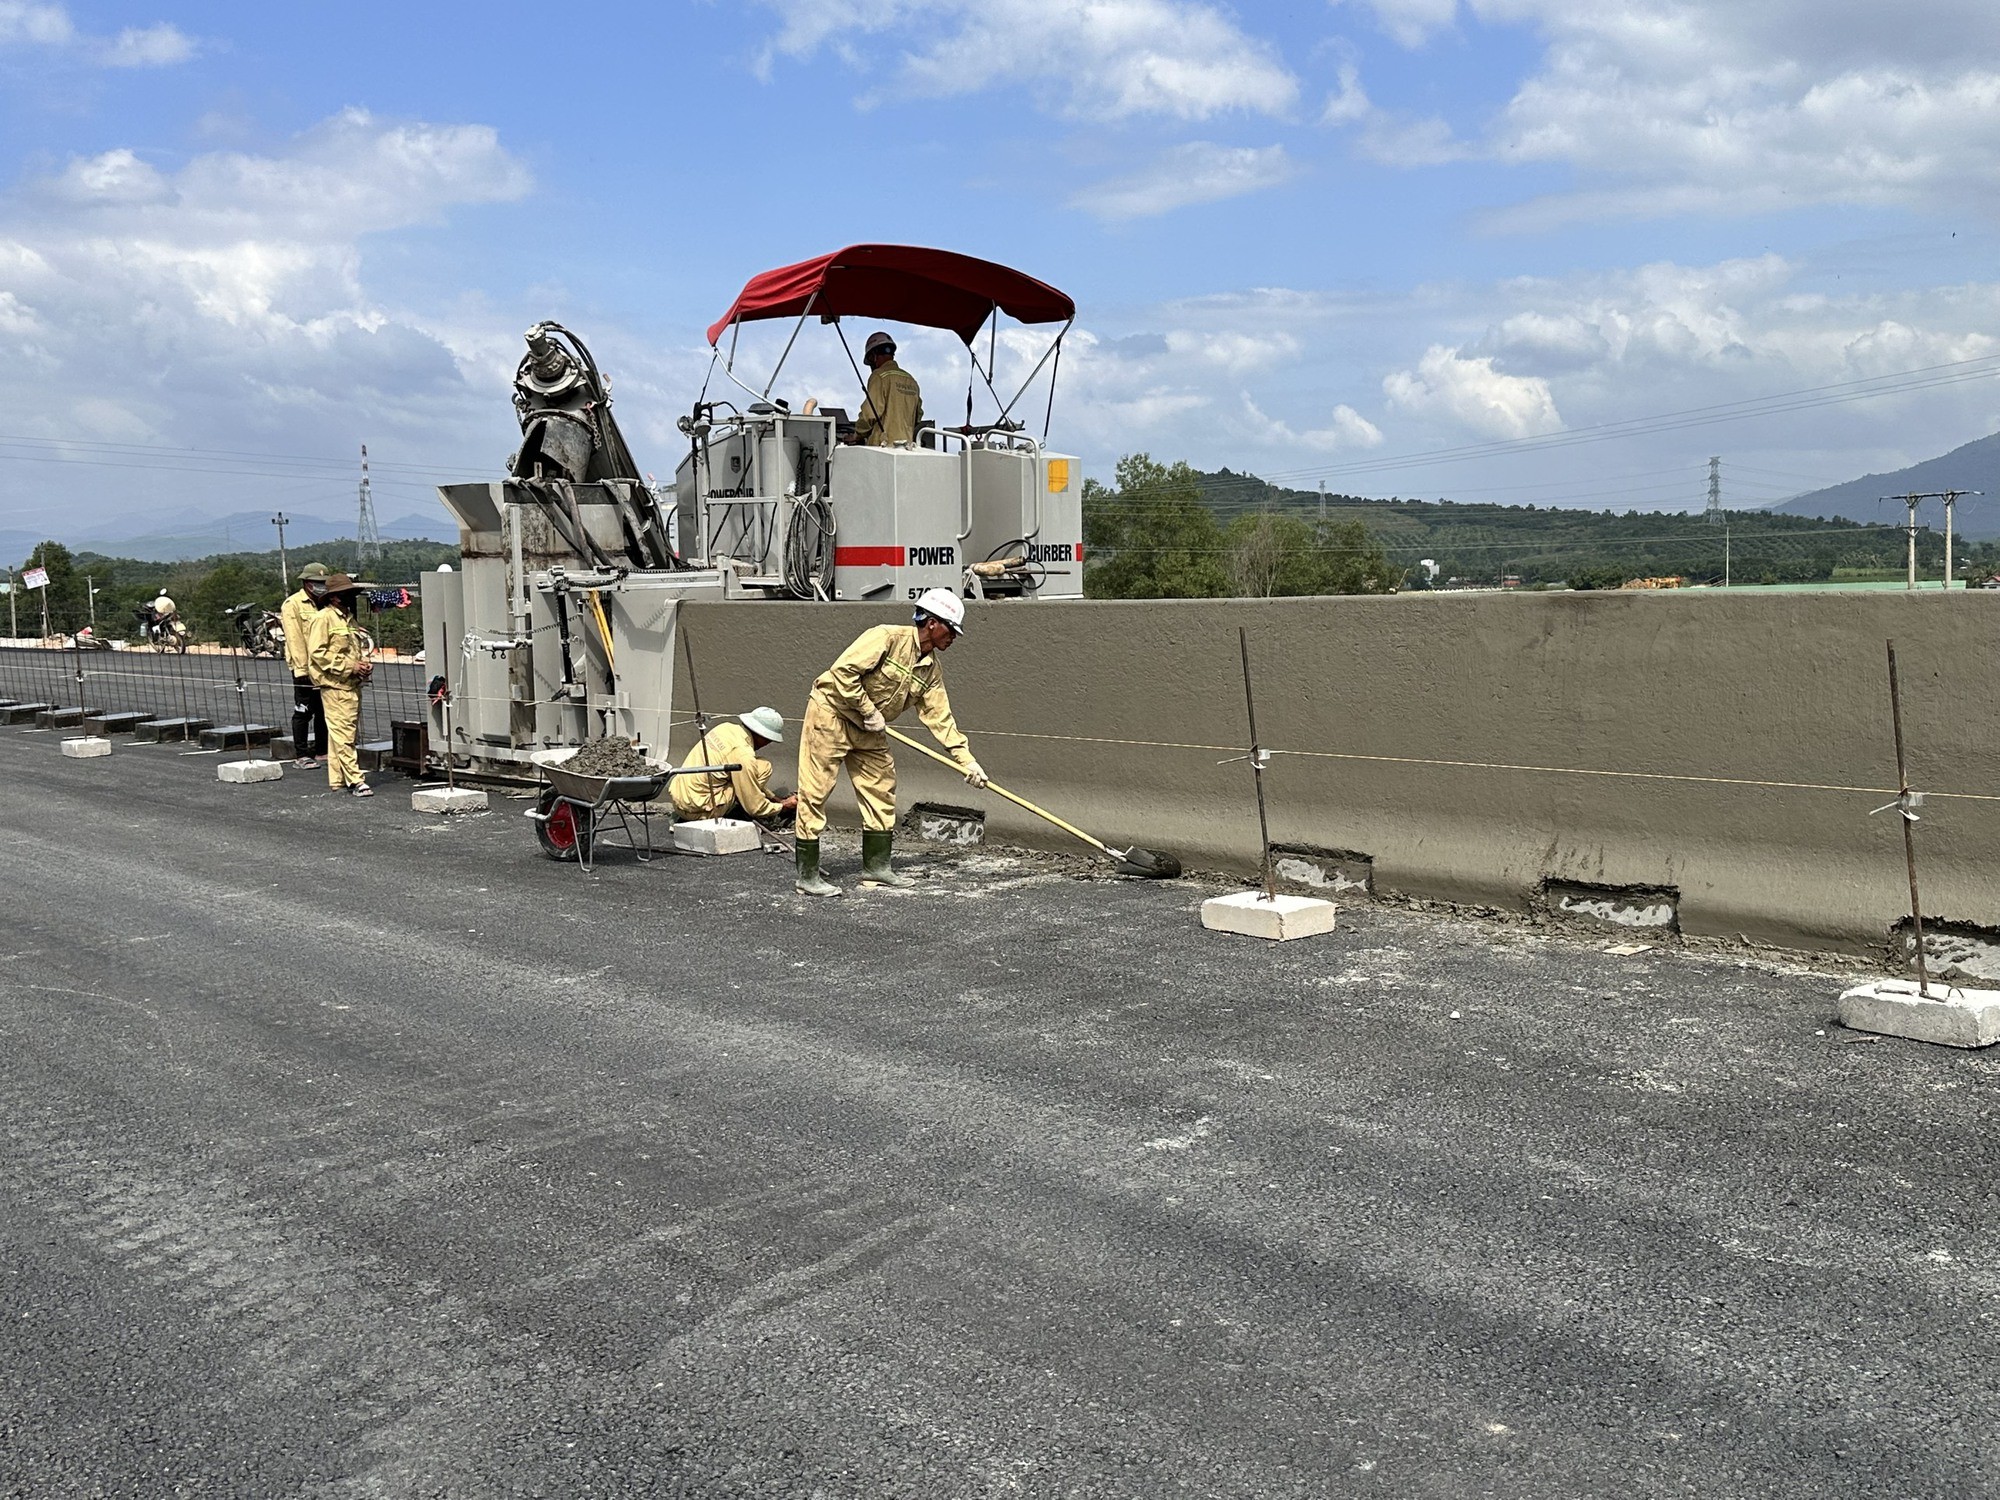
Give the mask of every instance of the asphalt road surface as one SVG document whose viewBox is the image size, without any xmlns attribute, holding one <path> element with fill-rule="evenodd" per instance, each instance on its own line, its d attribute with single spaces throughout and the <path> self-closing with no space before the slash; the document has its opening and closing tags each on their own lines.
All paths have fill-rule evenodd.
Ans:
<svg viewBox="0 0 2000 1500">
<path fill-rule="evenodd" d="M 0 1481 L 28 1496 L 1322 1497 L 1978 1496 L 1997 1493 L 1994 1059 L 1843 1033 L 1827 1019 L 1844 976 L 1718 953 L 1609 956 L 1595 942 L 1364 904 L 1330 937 L 1278 947 L 1202 933 L 1197 884 L 1120 883 L 1026 856 L 924 854 L 922 890 L 801 902 L 781 858 L 603 860 L 595 877 L 542 858 L 516 801 L 449 823 L 411 813 L 396 781 L 370 802 L 334 797 L 310 774 L 255 788 L 219 786 L 212 758 L 122 743 L 108 760 L 63 760 L 51 734 L 0 733 Z"/>
</svg>

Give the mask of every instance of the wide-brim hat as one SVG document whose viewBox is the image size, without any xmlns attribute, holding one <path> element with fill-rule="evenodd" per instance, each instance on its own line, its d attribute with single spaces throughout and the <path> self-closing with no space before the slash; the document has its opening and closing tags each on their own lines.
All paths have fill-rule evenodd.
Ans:
<svg viewBox="0 0 2000 1500">
<path fill-rule="evenodd" d="M 377 586 L 373 584 L 358 581 L 344 573 L 336 573 L 328 576 L 325 581 L 325 591 L 329 594 L 335 594 L 351 592 L 364 592 Z"/>
<path fill-rule="evenodd" d="M 760 706 L 740 715 L 740 721 L 750 732 L 772 743 L 782 743 L 784 738 L 783 731 L 783 717 L 774 709 L 767 706 Z"/>
</svg>

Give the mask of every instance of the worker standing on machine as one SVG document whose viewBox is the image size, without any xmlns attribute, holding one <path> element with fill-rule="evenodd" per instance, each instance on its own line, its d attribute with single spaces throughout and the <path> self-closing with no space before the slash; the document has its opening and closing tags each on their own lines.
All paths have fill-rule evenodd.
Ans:
<svg viewBox="0 0 2000 1500">
<path fill-rule="evenodd" d="M 702 734 L 682 766 L 686 767 L 738 765 L 736 770 L 677 776 L 669 782 L 670 796 L 677 815 L 688 820 L 739 816 L 763 823 L 778 823 L 797 806 L 797 795 L 771 797 L 772 762 L 759 758 L 756 752 L 783 739 L 783 719 L 774 708 L 760 706 L 740 716 L 740 723 L 722 723 Z"/>
<path fill-rule="evenodd" d="M 917 599 L 912 626 L 882 625 L 867 630 L 812 684 L 801 737 L 797 815 L 797 892 L 820 897 L 841 894 L 820 872 L 820 837 L 839 770 L 845 765 L 859 805 L 863 824 L 863 882 L 900 887 L 915 883 L 891 868 L 895 806 L 895 769 L 885 730 L 914 704 L 922 721 L 974 788 L 985 788 L 988 780 L 955 722 L 938 658 L 963 631 L 964 602 L 948 590 L 930 589 Z"/>
<path fill-rule="evenodd" d="M 311 619 L 323 607 L 328 571 L 324 564 L 313 562 L 299 570 L 300 587 L 284 600 L 280 612 L 286 662 L 293 676 L 294 702 L 291 724 L 296 768 L 317 768 L 328 752 L 326 713 L 310 673 L 309 638 Z"/>
<path fill-rule="evenodd" d="M 895 362 L 896 345 L 890 333 L 879 330 L 870 334 L 864 346 L 864 362 L 871 370 L 861 411 L 855 420 L 851 443 L 884 448 L 913 442 L 923 416 L 919 383 Z"/>
<path fill-rule="evenodd" d="M 362 797 L 374 795 L 359 766 L 357 750 L 360 691 L 372 674 L 374 664 L 365 653 L 362 634 L 355 622 L 360 586 L 346 574 L 332 574 L 326 581 L 325 604 L 311 619 L 308 640 L 308 663 L 312 681 L 319 690 L 328 725 L 327 773 L 330 787 Z"/>
</svg>

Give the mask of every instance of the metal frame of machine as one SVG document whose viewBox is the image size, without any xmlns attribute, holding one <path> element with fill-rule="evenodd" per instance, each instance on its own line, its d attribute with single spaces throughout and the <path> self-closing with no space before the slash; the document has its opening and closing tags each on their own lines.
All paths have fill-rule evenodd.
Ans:
<svg viewBox="0 0 2000 1500">
<path fill-rule="evenodd" d="M 1083 554 L 1080 483 L 1075 458 L 1046 451 L 1045 438 L 1031 436 L 1011 412 L 1047 368 L 1051 417 L 1062 342 L 1076 311 L 1067 295 L 1016 270 L 953 252 L 909 246 L 859 245 L 754 276 L 708 334 L 715 368 L 751 398 L 745 406 L 702 398 L 680 425 L 692 447 L 675 474 L 678 528 L 688 555 L 700 562 L 731 565 L 730 595 L 831 599 L 912 598 L 935 586 L 978 597 L 1081 597 Z M 971 367 L 963 426 L 924 426 L 913 443 L 889 448 L 841 447 L 835 419 L 809 409 L 796 413 L 772 391 L 808 317 L 834 326 L 858 379 L 866 385 L 839 323 L 846 316 L 950 329 L 966 344 Z M 1047 349 L 1010 399 L 993 386 L 1001 314 L 1024 324 L 1062 323 Z M 745 322 L 796 317 L 796 324 L 761 391 L 735 373 L 736 338 Z M 971 421 L 978 383 L 990 391 L 998 414 L 987 424 Z M 975 345 L 980 329 L 989 329 L 989 352 L 983 365 Z"/>
<path fill-rule="evenodd" d="M 996 263 L 921 247 L 860 245 L 753 277 L 708 336 L 724 374 L 753 398 L 743 407 L 702 397 L 680 425 L 691 445 L 677 472 L 671 514 L 641 472 L 611 414 L 610 383 L 579 338 L 554 322 L 529 329 L 513 397 L 523 436 L 505 481 L 441 486 L 438 493 L 460 524 L 461 569 L 423 577 L 426 654 L 449 682 L 432 711 L 431 742 L 473 771 L 516 776 L 591 739 L 624 734 L 655 758 L 665 755 L 670 727 L 678 602 L 688 598 L 912 599 L 933 586 L 975 597 L 1081 597 L 1083 558 L 1080 472 L 1075 458 L 1050 452 L 1011 412 L 1047 367 L 1051 416 L 1062 341 L 1076 310 L 1065 293 Z M 948 329 L 958 334 L 998 410 L 992 422 L 973 424 L 973 381 L 962 427 L 924 426 L 915 442 L 888 448 L 841 446 L 836 418 L 772 398 L 784 355 L 760 393 L 734 374 L 735 333 L 749 320 L 796 317 L 785 356 L 812 315 L 836 328 L 846 315 Z M 1013 398 L 1004 401 L 993 383 L 1001 314 L 1024 324 L 1062 325 Z M 983 366 L 973 340 L 983 327 L 992 330 Z"/>
</svg>

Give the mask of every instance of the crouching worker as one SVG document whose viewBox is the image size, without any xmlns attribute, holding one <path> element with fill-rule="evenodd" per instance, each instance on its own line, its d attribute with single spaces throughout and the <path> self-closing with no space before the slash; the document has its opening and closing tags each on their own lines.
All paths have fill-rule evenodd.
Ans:
<svg viewBox="0 0 2000 1500">
<path fill-rule="evenodd" d="M 683 767 L 739 765 L 740 769 L 674 777 L 668 787 L 677 816 L 686 819 L 742 817 L 766 824 L 779 823 L 796 808 L 797 796 L 772 797 L 773 763 L 757 756 L 766 745 L 783 743 L 783 719 L 774 708 L 760 706 L 740 716 L 740 722 L 719 724 L 700 737 L 684 762 Z"/>
<path fill-rule="evenodd" d="M 797 817 L 797 891 L 827 897 L 841 892 L 820 874 L 820 837 L 826 821 L 826 806 L 841 768 L 846 768 L 860 807 L 863 826 L 863 881 L 893 886 L 911 886 L 911 878 L 891 869 L 896 777 L 885 728 L 914 704 L 924 725 L 976 789 L 988 781 L 955 722 L 938 660 L 963 630 L 963 602 L 949 590 L 931 589 L 918 598 L 912 626 L 877 626 L 863 633 L 811 687 L 801 736 Z"/>
</svg>

